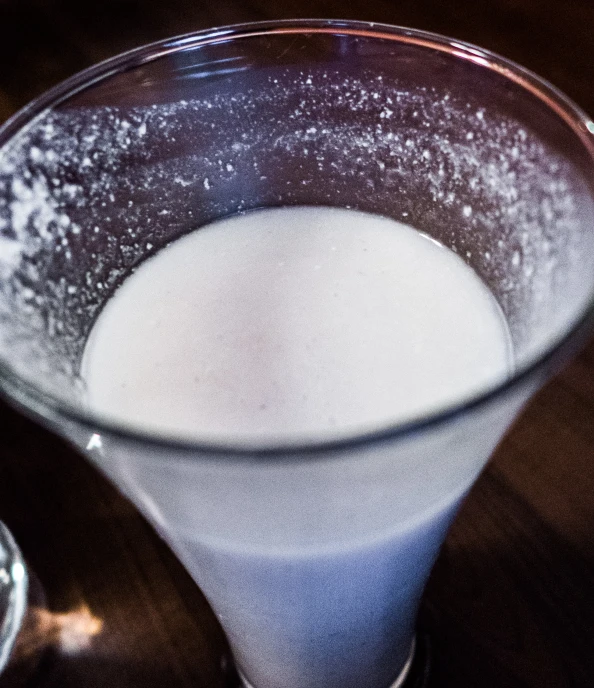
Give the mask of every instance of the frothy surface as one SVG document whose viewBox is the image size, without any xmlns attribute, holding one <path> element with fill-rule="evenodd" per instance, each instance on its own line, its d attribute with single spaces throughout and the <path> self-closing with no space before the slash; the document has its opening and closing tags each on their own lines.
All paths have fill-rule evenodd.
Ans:
<svg viewBox="0 0 594 688">
<path fill-rule="evenodd" d="M 93 328 L 82 365 L 91 409 L 120 422 L 164 434 L 204 440 L 263 442 L 344 435 L 412 419 L 469 398 L 502 379 L 511 369 L 511 355 L 506 325 L 495 300 L 474 272 L 455 254 L 406 225 L 378 216 L 336 208 L 291 207 L 261 210 L 227 218 L 200 229 L 175 242 L 141 265 L 108 303 Z"/>
</svg>

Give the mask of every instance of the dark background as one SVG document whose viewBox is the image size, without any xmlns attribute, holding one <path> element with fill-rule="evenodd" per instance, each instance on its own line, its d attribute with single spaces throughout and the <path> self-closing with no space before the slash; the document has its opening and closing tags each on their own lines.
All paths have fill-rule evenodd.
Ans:
<svg viewBox="0 0 594 688">
<path fill-rule="evenodd" d="M 575 362 L 540 392 L 510 432 L 472 492 L 448 538 L 429 585 L 422 616 L 433 642 L 432 687 L 506 688 L 587 687 L 594 686 L 594 345 L 590 345 Z M 29 657 L 0 678 L 0 687 L 202 687 L 224 686 L 220 666 L 222 638 L 198 590 L 164 545 L 131 506 L 64 444 L 0 404 L 0 517 L 11 527 L 45 590 L 49 613 L 35 616 L 19 656 Z M 180 33 L 235 22 L 294 17 L 339 17 L 392 23 L 439 32 L 484 46 L 526 65 L 559 87 L 594 115 L 594 3 L 590 0 L 489 0 L 394 2 L 387 0 L 320 1 L 226 0 L 211 3 L 188 0 L 53 0 L 0 0 L 0 122 L 52 85 L 87 66 L 132 47 Z M 88 647 L 72 654 L 57 650 L 58 633 L 70 632 L 81 646 L 93 615 L 103 625 Z"/>
</svg>

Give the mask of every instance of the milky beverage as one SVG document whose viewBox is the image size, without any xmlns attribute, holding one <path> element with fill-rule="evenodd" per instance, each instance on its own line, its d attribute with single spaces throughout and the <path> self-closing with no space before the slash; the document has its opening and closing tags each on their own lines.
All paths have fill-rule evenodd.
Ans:
<svg viewBox="0 0 594 688">
<path fill-rule="evenodd" d="M 163 435 L 234 447 L 292 445 L 347 437 L 412 420 L 471 398 L 509 374 L 511 357 L 507 327 L 493 296 L 461 258 L 413 229 L 389 219 L 342 209 L 296 207 L 261 210 L 224 219 L 178 240 L 141 265 L 110 300 L 93 328 L 82 365 L 92 409 L 121 423 Z M 432 495 L 430 473 L 398 462 L 384 447 L 367 457 L 340 452 L 319 460 L 279 456 L 273 461 L 228 461 L 223 454 L 206 467 L 199 461 L 160 472 L 155 466 L 126 469 L 140 471 L 139 483 L 154 499 L 146 509 L 156 522 L 166 521 L 174 532 L 174 547 L 210 600 L 227 633 L 240 668 L 256 688 L 388 688 L 409 654 L 418 598 L 456 508 L 475 475 L 452 482 L 447 491 Z"/>
</svg>

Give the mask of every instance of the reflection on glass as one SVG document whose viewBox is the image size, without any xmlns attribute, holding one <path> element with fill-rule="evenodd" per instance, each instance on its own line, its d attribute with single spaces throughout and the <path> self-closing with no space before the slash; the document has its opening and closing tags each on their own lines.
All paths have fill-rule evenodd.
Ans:
<svg viewBox="0 0 594 688">
<path fill-rule="evenodd" d="M 28 580 L 26 568 L 20 552 L 8 528 L 0 521 L 0 672 L 4 669 L 9 659 L 22 624 L 27 605 L 27 598 Z"/>
</svg>

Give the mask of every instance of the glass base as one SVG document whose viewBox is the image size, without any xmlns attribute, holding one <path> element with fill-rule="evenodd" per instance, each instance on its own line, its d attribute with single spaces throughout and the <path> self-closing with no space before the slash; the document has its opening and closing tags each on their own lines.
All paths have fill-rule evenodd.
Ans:
<svg viewBox="0 0 594 688">
<path fill-rule="evenodd" d="M 389 688 L 403 688 L 405 685 L 409 676 L 416 652 L 416 644 L 417 646 L 416 638 L 413 638 L 409 655 L 400 673 L 395 682 L 393 682 Z"/>
<path fill-rule="evenodd" d="M 429 684 L 429 680 L 431 665 L 431 648 L 429 636 L 425 633 L 418 633 L 413 643 L 410 661 L 410 665 L 405 665 L 406 673 L 402 672 L 398 680 L 402 677 L 402 681 L 401 688 L 427 688 Z M 401 684 L 396 683 L 390 688 L 394 688 Z"/>
<path fill-rule="evenodd" d="M 427 688 L 429 675 L 430 663 L 430 647 L 427 635 L 420 635 L 413 639 L 410 652 L 406 662 L 402 670 L 396 679 L 388 688 Z M 244 677 L 238 668 L 239 685 L 242 688 L 256 688 Z"/>
</svg>

